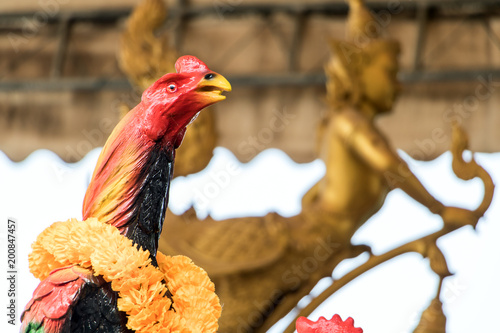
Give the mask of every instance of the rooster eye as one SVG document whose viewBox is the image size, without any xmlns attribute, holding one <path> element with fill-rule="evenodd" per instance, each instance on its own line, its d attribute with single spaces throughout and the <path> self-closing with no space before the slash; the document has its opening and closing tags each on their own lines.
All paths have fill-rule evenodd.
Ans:
<svg viewBox="0 0 500 333">
<path fill-rule="evenodd" d="M 215 75 L 212 73 L 208 73 L 210 74 L 206 74 L 204 77 L 205 80 L 209 80 L 213 79 Z"/>
<path fill-rule="evenodd" d="M 177 86 L 174 84 L 172 83 L 168 85 L 168 90 L 171 92 L 175 92 L 177 90 Z"/>
</svg>

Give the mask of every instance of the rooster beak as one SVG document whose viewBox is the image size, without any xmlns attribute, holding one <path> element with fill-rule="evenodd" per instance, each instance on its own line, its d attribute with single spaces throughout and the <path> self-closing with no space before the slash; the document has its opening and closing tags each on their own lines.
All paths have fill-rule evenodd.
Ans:
<svg viewBox="0 0 500 333">
<path fill-rule="evenodd" d="M 221 94 L 227 91 L 227 92 L 232 90 L 230 83 L 222 75 L 212 72 L 205 75 L 198 85 L 196 91 L 201 94 L 208 98 L 211 103 L 214 103 L 225 99 L 227 97 Z"/>
</svg>

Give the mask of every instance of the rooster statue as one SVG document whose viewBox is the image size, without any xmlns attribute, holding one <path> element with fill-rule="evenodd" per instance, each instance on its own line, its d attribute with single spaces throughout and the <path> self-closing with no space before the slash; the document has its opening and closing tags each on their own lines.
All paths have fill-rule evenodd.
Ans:
<svg viewBox="0 0 500 333">
<path fill-rule="evenodd" d="M 175 64 L 176 73 L 165 74 L 143 93 L 141 102 L 121 120 L 108 139 L 101 153 L 85 196 L 83 207 L 83 223 L 73 220 L 55 223 L 39 236 L 30 255 L 30 271 L 42 280 L 21 317 L 23 333 L 96 332 L 180 332 L 187 319 L 175 317 L 182 313 L 202 323 L 189 331 L 217 331 L 216 322 L 210 329 L 203 326 L 205 312 L 195 308 L 195 304 L 205 304 L 207 319 L 221 314 L 217 296 L 208 293 L 201 301 L 178 300 L 190 291 L 194 298 L 203 294 L 203 288 L 213 290 L 213 285 L 203 271 L 186 258 L 169 259 L 157 250 L 168 201 L 169 187 L 173 171 L 175 152 L 182 142 L 187 126 L 195 119 L 200 110 L 226 98 L 222 93 L 231 90 L 229 82 L 222 76 L 212 71 L 195 56 L 182 56 Z M 193 282 L 193 288 L 182 289 L 181 284 L 197 274 L 203 277 Z M 169 280 L 169 274 L 181 276 L 175 283 Z M 186 269 L 192 270 L 183 275 Z"/>
</svg>

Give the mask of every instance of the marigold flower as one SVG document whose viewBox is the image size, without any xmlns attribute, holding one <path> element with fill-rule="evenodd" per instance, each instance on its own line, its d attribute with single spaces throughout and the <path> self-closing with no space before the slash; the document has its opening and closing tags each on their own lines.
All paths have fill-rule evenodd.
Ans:
<svg viewBox="0 0 500 333">
<path fill-rule="evenodd" d="M 127 327 L 139 333 L 216 332 L 218 328 L 218 319 L 221 314 L 221 306 L 213 284 L 204 270 L 194 264 L 189 258 L 182 256 L 169 257 L 157 252 L 158 269 L 151 264 L 148 251 L 136 248 L 129 239 L 121 235 L 115 227 L 100 222 L 96 219 L 90 218 L 82 222 L 72 219 L 65 222 L 56 222 L 42 232 L 32 246 L 33 251 L 29 254 L 30 270 L 34 276 L 42 280 L 46 278 L 52 270 L 70 265 L 76 265 L 93 270 L 95 275 L 101 275 L 119 295 L 117 303 L 119 310 L 127 313 L 128 318 Z M 163 296 L 168 292 L 172 295 L 174 312 L 172 309 L 172 299 Z"/>
</svg>

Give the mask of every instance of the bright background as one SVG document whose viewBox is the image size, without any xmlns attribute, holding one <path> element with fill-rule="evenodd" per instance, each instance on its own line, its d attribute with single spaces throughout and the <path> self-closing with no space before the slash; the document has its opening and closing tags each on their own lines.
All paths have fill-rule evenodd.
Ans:
<svg viewBox="0 0 500 333">
<path fill-rule="evenodd" d="M 274 149 L 264 151 L 247 164 L 242 164 L 225 148 L 216 148 L 213 160 L 203 172 L 175 179 L 171 191 L 170 208 L 178 214 L 194 203 L 200 218 L 210 213 L 216 219 L 239 216 L 262 215 L 273 210 L 287 217 L 300 212 L 300 198 L 324 173 L 324 164 L 319 160 L 305 164 L 296 164 L 281 151 Z M 75 165 L 65 163 L 51 151 L 37 150 L 22 162 L 13 163 L 0 151 L 0 250 L 0 272 L 7 272 L 6 224 L 9 217 L 17 220 L 17 315 L 18 319 L 38 282 L 29 274 L 27 257 L 31 244 L 39 233 L 53 222 L 75 217 L 80 219 L 83 197 L 100 150 L 96 149 Z M 495 195 L 491 208 L 480 222 L 475 233 L 470 227 L 463 228 L 443 238 L 439 243 L 448 261 L 450 270 L 457 274 L 446 279 L 442 295 L 448 320 L 448 333 L 493 332 L 498 324 L 496 318 L 500 312 L 500 287 L 498 281 L 500 274 L 500 218 L 499 196 Z M 344 320 L 349 316 L 355 318 L 355 325 L 363 328 L 365 332 L 410 333 L 417 324 L 420 314 L 434 296 L 438 280 L 428 267 L 428 261 L 415 254 L 408 254 L 395 259 L 367 273 L 339 291 L 311 315 L 314 320 L 321 315 L 329 318 L 337 312 Z M 441 220 L 413 201 L 403 192 L 397 190 L 390 193 L 383 208 L 354 235 L 353 243 L 368 243 L 377 254 L 436 230 L 441 227 Z M 483 190 L 480 181 L 464 182 L 456 178 L 451 171 L 451 155 L 447 153 L 430 162 L 418 162 L 399 152 L 433 195 L 446 204 L 474 209 L 479 203 Z M 476 159 L 493 177 L 496 184 L 500 183 L 500 153 L 494 154 L 477 154 Z M 367 258 L 363 255 L 340 265 L 333 273 L 338 278 L 354 265 L 358 265 Z M 7 314 L 7 273 L 0 277 L 0 305 Z M 7 324 L 5 318 L 0 321 L 3 333 L 18 332 L 19 328 Z M 317 293 L 329 285 L 329 279 L 323 279 L 312 293 Z M 286 324 L 279 322 L 271 332 L 281 332 Z M 226 181 L 219 181 L 221 172 L 230 174 Z M 307 297 L 300 305 L 307 304 Z"/>
</svg>

